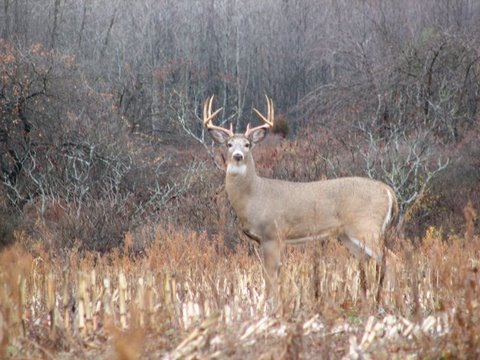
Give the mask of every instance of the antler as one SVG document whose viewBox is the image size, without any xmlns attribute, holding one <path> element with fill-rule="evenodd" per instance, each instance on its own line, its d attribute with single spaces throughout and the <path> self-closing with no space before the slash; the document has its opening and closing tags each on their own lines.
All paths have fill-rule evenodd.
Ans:
<svg viewBox="0 0 480 360">
<path fill-rule="evenodd" d="M 203 123 L 206 128 L 221 131 L 225 133 L 229 136 L 234 136 L 232 124 L 230 124 L 230 129 L 225 128 L 213 125 L 212 122 L 213 118 L 218 115 L 219 112 L 223 110 L 223 108 L 221 108 L 217 109 L 212 115 L 212 105 L 214 97 L 213 94 L 211 97 L 207 98 L 207 99 L 204 104 L 203 109 Z"/>
<path fill-rule="evenodd" d="M 274 124 L 274 109 L 273 102 L 266 94 L 265 97 L 267 101 L 267 118 L 256 109 L 253 109 L 258 116 L 266 123 L 264 124 L 250 129 L 250 124 L 247 125 L 247 128 L 245 133 L 245 137 L 249 137 L 249 136 L 252 132 L 262 128 L 267 128 L 265 129 L 273 128 Z"/>
</svg>

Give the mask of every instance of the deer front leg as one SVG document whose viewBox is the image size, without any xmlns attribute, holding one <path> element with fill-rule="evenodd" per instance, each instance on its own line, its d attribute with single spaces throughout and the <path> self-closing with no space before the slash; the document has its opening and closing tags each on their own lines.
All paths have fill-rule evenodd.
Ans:
<svg viewBox="0 0 480 360">
<path fill-rule="evenodd" d="M 278 298 L 278 276 L 279 270 L 281 263 L 280 252 L 280 248 L 278 242 L 274 240 L 263 241 L 261 245 L 263 258 L 264 272 L 266 287 L 267 297 L 275 303 Z"/>
</svg>

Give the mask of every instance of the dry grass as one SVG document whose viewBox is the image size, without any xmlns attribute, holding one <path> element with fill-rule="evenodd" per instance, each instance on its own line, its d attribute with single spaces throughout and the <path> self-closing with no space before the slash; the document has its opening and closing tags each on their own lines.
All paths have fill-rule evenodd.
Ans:
<svg viewBox="0 0 480 360">
<path fill-rule="evenodd" d="M 279 309 L 273 315 L 266 300 L 261 265 L 257 255 L 249 255 L 243 248 L 232 254 L 223 248 L 219 239 L 209 239 L 205 234 L 181 233 L 174 229 L 153 229 L 155 239 L 145 256 L 134 259 L 129 250 L 135 239 L 127 233 L 124 250 L 102 256 L 92 253 L 82 254 L 72 251 L 62 255 L 46 253 L 41 247 L 26 249 L 24 235 L 20 235 L 17 244 L 0 253 L 0 358 L 92 359 L 107 358 L 130 359 L 173 359 L 224 358 L 245 359 L 372 358 L 479 357 L 480 344 L 479 271 L 480 239 L 474 237 L 469 244 L 458 238 L 443 243 L 434 229 L 429 231 L 420 248 L 400 250 L 399 255 L 405 265 L 398 273 L 396 285 L 384 291 L 381 307 L 377 308 L 374 302 L 374 265 L 368 268 L 369 290 L 365 299 L 361 294 L 356 261 L 335 242 L 322 247 L 307 246 L 287 249 L 281 273 Z"/>
</svg>

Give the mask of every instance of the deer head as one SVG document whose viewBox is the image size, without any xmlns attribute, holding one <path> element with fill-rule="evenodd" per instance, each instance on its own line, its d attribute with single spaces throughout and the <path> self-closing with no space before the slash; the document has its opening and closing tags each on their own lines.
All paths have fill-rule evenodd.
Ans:
<svg viewBox="0 0 480 360">
<path fill-rule="evenodd" d="M 232 125 L 230 123 L 230 128 L 226 128 L 213 125 L 212 121 L 219 113 L 223 108 L 218 109 L 212 113 L 212 105 L 214 97 L 212 96 L 205 101 L 203 111 L 203 124 L 208 130 L 213 139 L 219 144 L 226 145 L 227 149 L 227 174 L 245 174 L 249 165 L 253 165 L 253 160 L 251 154 L 251 150 L 255 144 L 263 140 L 267 134 L 267 130 L 273 127 L 274 123 L 274 109 L 272 100 L 266 96 L 267 104 L 267 116 L 265 116 L 256 109 L 254 111 L 265 124 L 251 128 L 249 123 L 244 134 L 234 134 Z"/>
</svg>

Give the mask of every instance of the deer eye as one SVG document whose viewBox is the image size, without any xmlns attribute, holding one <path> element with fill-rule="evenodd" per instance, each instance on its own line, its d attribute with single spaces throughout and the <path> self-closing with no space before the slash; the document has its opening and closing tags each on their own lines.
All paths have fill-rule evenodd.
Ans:
<svg viewBox="0 0 480 360">
<path fill-rule="evenodd" d="M 246 143 L 245 146 L 247 148 L 251 147 L 250 146 L 250 143 Z"/>
<path fill-rule="evenodd" d="M 230 148 L 233 146 L 232 143 L 227 143 L 227 147 Z"/>
</svg>

